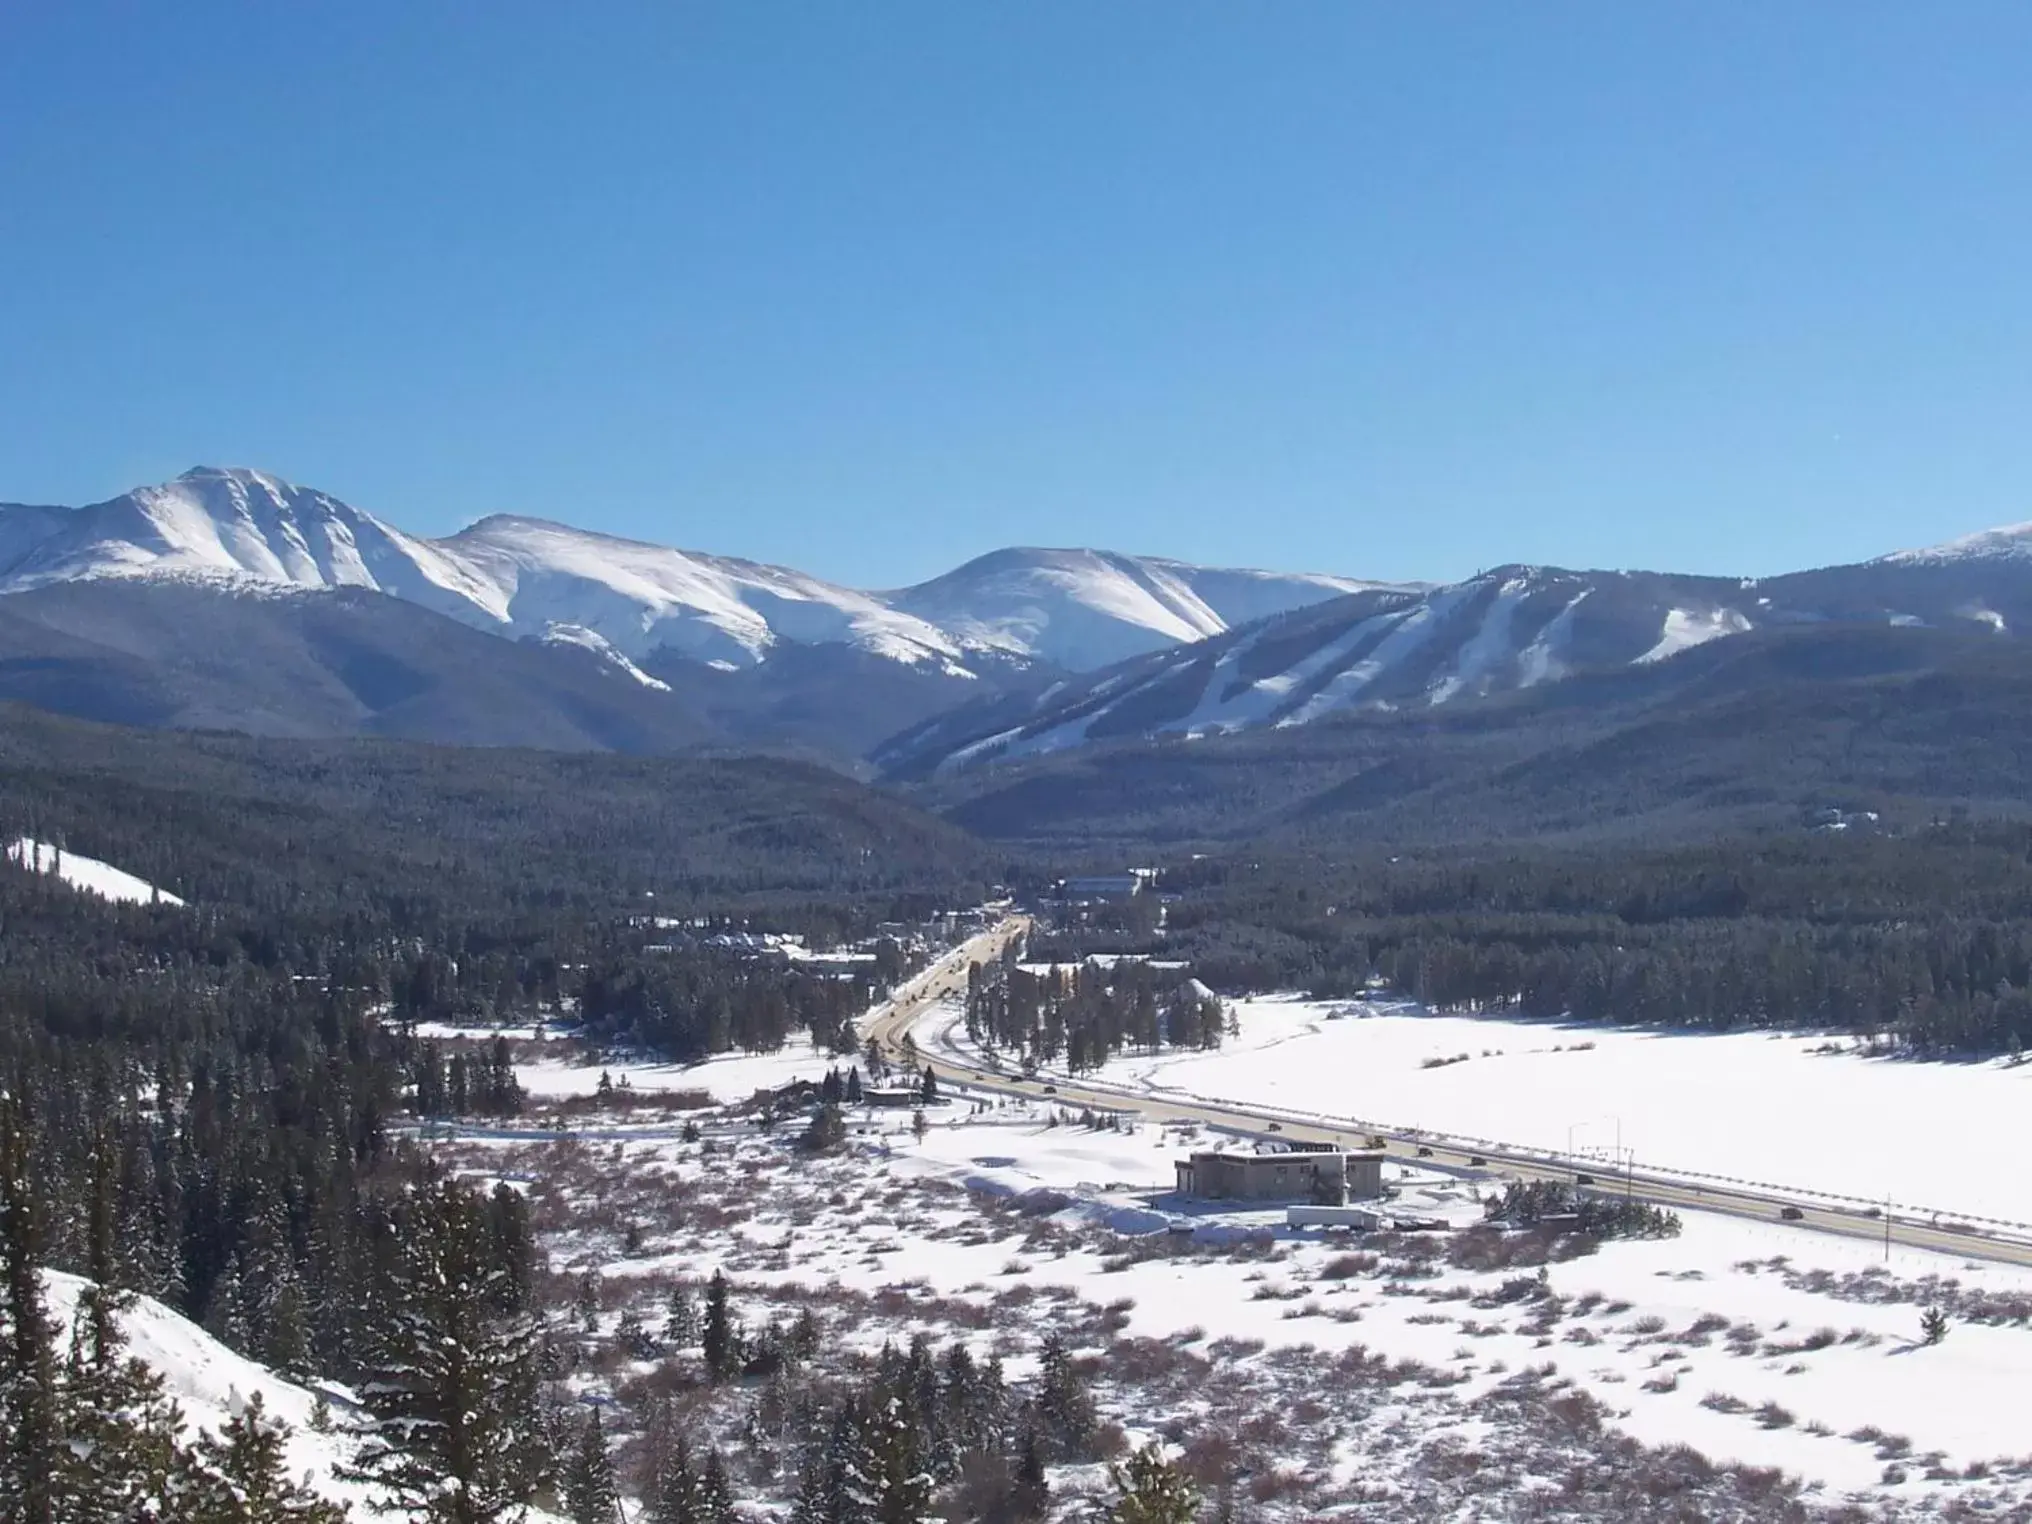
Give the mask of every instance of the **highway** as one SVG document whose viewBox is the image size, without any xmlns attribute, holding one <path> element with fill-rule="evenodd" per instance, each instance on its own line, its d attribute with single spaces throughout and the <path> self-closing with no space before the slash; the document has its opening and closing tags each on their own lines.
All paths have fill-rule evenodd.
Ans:
<svg viewBox="0 0 2032 1524">
<path fill-rule="evenodd" d="M 1299 1118 L 1225 1102 L 1169 1099 L 1058 1076 L 1032 1078 L 1011 1074 L 938 1044 L 919 1046 L 911 1029 L 947 995 L 965 997 L 970 964 L 991 960 L 1029 927 L 1028 918 L 1014 915 L 964 944 L 906 983 L 870 1023 L 865 1034 L 894 1060 L 928 1060 L 941 1070 L 940 1078 L 978 1091 L 1049 1101 L 1069 1108 L 1129 1112 L 1158 1123 L 1190 1124 L 1255 1137 L 1359 1149 L 1378 1138 L 1390 1157 L 1475 1178 L 1574 1181 L 1577 1169 L 1593 1174 L 1597 1191 L 1627 1191 L 1655 1205 L 1771 1223 L 1876 1243 L 1889 1245 L 1954 1255 L 1963 1258 L 2032 1268 L 2032 1240 L 1989 1228 L 1966 1230 L 1935 1225 L 1933 1221 L 1835 1207 L 1776 1192 L 1621 1170 L 1492 1145 L 1467 1145 L 1408 1132 L 1388 1132 L 1354 1119 L 1331 1121 Z"/>
</svg>

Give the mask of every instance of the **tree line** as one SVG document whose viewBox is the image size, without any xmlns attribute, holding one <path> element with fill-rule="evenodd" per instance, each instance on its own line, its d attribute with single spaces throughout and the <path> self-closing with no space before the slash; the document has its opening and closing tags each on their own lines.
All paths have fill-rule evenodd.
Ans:
<svg viewBox="0 0 2032 1524">
<path fill-rule="evenodd" d="M 1224 991 L 1300 989 L 1322 998 L 1347 998 L 1382 985 L 1442 1010 L 1722 1030 L 1764 1027 L 1822 1027 L 1875 1035 L 1923 1057 L 2014 1052 L 2032 1043 L 2032 830 L 2020 824 L 1953 821 L 1898 835 L 1781 832 L 1670 846 L 1501 848 L 1335 860 L 1303 857 L 1196 862 L 1167 874 L 1166 887 L 1177 895 L 1163 947 Z"/>
<path fill-rule="evenodd" d="M 1126 959 L 1106 965 L 1091 961 L 1029 969 L 1011 959 L 971 967 L 966 1006 L 966 1029 L 972 1041 L 992 1051 L 1009 1052 L 1025 1063 L 1064 1064 L 1073 1073 L 1093 1071 L 1126 1047 L 1154 1051 L 1162 1047 L 1205 1049 L 1218 1047 L 1228 1027 L 1222 1004 L 1181 967 L 1155 968 L 1148 961 Z"/>
</svg>

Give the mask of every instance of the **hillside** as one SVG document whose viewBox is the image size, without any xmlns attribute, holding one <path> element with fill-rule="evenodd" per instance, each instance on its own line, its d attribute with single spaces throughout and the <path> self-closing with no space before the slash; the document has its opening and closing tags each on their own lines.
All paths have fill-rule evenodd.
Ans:
<svg viewBox="0 0 2032 1524">
<path fill-rule="evenodd" d="M 1760 823 L 1796 824 L 1829 804 L 1923 812 L 1966 804 L 2013 814 L 2032 805 L 2032 651 L 1991 637 L 1866 626 L 1786 629 L 1703 646 L 1669 662 L 1593 675 L 1468 706 L 1346 713 L 1311 725 L 1151 743 L 1134 738 L 1016 762 L 983 765 L 915 786 L 916 794 L 971 830 L 992 838 L 1035 842 L 1453 841 L 1551 835 L 1687 835 Z"/>
<path fill-rule="evenodd" d="M 453 748 L 391 741 L 314 742 L 161 732 L 77 723 L 19 706 L 0 707 L 0 815 L 13 831 L 109 861 L 194 903 L 344 903 L 359 893 L 412 906 L 505 905 L 567 896 L 582 904 L 639 904 L 645 894 L 902 887 L 923 891 L 986 881 L 983 849 L 963 831 L 889 795 L 808 763 L 752 757 L 618 757 L 531 750 Z"/>
</svg>

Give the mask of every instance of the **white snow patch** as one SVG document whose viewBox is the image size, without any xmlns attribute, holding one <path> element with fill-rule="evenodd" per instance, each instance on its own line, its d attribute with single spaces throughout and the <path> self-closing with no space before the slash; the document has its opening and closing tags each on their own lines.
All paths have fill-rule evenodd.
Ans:
<svg viewBox="0 0 2032 1524">
<path fill-rule="evenodd" d="M 1716 639 L 1747 632 L 1752 628 L 1751 620 L 1734 609 L 1716 609 L 1704 611 L 1673 609 L 1666 616 L 1659 639 L 1654 646 L 1635 659 L 1635 664 L 1651 664 Z"/>
<path fill-rule="evenodd" d="M 40 873 L 54 873 L 72 887 L 118 903 L 157 904 L 182 907 L 186 901 L 105 862 L 23 836 L 7 848 L 8 860 Z"/>
<path fill-rule="evenodd" d="M 659 692 L 671 692 L 669 684 L 648 674 L 596 632 L 579 625 L 553 624 L 546 628 L 542 638 L 543 644 L 573 647 L 587 651 L 613 666 L 643 686 Z"/>
</svg>

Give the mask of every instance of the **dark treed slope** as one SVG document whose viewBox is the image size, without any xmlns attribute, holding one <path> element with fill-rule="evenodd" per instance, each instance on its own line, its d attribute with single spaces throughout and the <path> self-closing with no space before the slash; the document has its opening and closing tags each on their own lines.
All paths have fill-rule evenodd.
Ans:
<svg viewBox="0 0 2032 1524">
<path fill-rule="evenodd" d="M 1222 990 L 1303 988 L 1328 999 L 1358 994 L 1375 979 L 1441 1010 L 1720 1031 L 1765 1027 L 1834 1029 L 1876 1034 L 1912 1056 L 1991 1054 L 2032 1044 L 2032 825 L 1952 819 L 1890 834 L 1868 829 L 1755 832 L 1676 844 L 1530 843 L 1422 850 L 1360 849 L 1347 853 L 1260 852 L 1201 860 L 1167 873 L 1165 887 L 1179 896 L 1161 944 L 1126 927 L 1088 937 L 1094 948 L 1164 951 Z M 1077 947 L 1032 950 L 1070 956 Z"/>
<path fill-rule="evenodd" d="M 1299 841 L 1463 841 L 1544 835 L 1691 835 L 1763 822 L 1791 823 L 1822 805 L 1905 805 L 1922 812 L 1964 803 L 2009 814 L 2032 802 L 2032 648 L 1992 637 L 1855 625 L 1760 632 L 1702 646 L 1670 660 L 1467 706 L 1342 715 L 1314 725 L 1187 741 L 1117 743 L 1025 763 L 970 770 L 922 787 L 921 796 L 984 837 L 1039 843 L 1185 843 L 1248 839 Z"/>
<path fill-rule="evenodd" d="M 474 746 L 531 746 L 551 749 L 665 752 L 706 740 L 713 732 L 692 707 L 585 650 L 500 640 L 413 604 L 354 588 L 315 593 L 234 591 L 185 582 L 128 580 L 57 584 L 0 599 L 0 696 L 86 719 L 151 726 L 232 728 L 262 735 L 309 737 L 378 735 Z"/>
<path fill-rule="evenodd" d="M 799 888 L 827 891 L 902 887 L 931 893 L 981 885 L 988 873 L 981 847 L 960 830 L 903 802 L 816 766 L 767 758 L 629 757 L 436 747 L 396 742 L 305 742 L 143 731 L 85 724 L 12 705 L 0 709 L 0 818 L 112 862 L 195 901 L 346 904 L 350 896 L 433 904 L 604 903 L 641 894 Z"/>
</svg>

